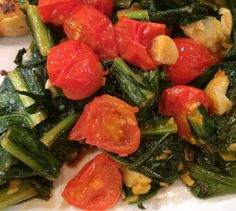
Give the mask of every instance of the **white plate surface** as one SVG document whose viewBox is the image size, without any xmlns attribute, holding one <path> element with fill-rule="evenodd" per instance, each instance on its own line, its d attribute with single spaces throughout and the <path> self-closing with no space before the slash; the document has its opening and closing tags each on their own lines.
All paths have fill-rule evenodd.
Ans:
<svg viewBox="0 0 236 211">
<path fill-rule="evenodd" d="M 221 197 L 217 197 L 212 199 L 201 200 L 196 198 L 192 196 L 184 185 L 178 180 L 176 183 L 169 187 L 162 189 L 156 196 L 149 200 L 143 203 L 147 210 L 170 211 L 230 211 L 236 211 L 236 195 L 229 195 Z M 54 183 L 54 187 L 51 199 L 48 201 L 36 200 L 32 200 L 24 203 L 20 205 L 14 207 L 8 210 L 41 211 L 54 210 L 73 211 L 78 209 L 71 206 L 66 203 L 61 197 L 61 193 L 66 184 L 79 170 L 88 160 L 93 158 L 95 154 L 89 154 L 75 167 L 70 167 L 64 166 L 61 172 L 60 176 Z M 16 54 L 20 48 L 24 46 L 28 46 L 30 42 L 30 36 L 15 38 L 0 38 L 0 70 L 4 69 L 8 71 L 12 70 L 15 66 L 13 62 Z M 133 211 L 140 210 L 134 205 L 128 205 L 124 202 L 120 201 L 116 206 L 110 209 L 116 211 Z"/>
</svg>

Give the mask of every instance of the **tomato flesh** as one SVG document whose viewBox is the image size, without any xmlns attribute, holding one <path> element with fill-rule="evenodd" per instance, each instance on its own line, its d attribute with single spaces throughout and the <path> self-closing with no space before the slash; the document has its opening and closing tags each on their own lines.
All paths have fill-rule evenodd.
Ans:
<svg viewBox="0 0 236 211">
<path fill-rule="evenodd" d="M 90 47 L 83 43 L 79 41 L 71 41 L 67 41 L 60 44 L 51 49 L 48 55 L 46 67 L 47 67 L 49 78 L 52 84 L 63 89 L 65 96 L 71 99 L 76 100 L 83 99 L 89 96 L 95 92 L 103 86 L 104 80 L 104 74 L 103 69 L 97 57 Z"/>
<path fill-rule="evenodd" d="M 162 95 L 161 98 L 158 109 L 160 113 L 165 114 L 163 115 L 173 116 L 175 120 L 177 123 L 178 128 L 178 132 L 181 137 L 186 140 L 190 140 L 191 136 L 192 138 L 191 130 L 189 126 L 188 121 L 186 116 L 196 109 L 201 103 L 208 111 L 211 104 L 211 102 L 207 95 L 204 91 L 194 87 L 182 85 L 179 85 L 172 87 L 165 90 Z"/>
<path fill-rule="evenodd" d="M 88 5 L 80 4 L 66 19 L 63 25 L 65 33 L 69 39 L 74 40 L 80 40 L 84 42 L 92 48 L 96 52 L 100 59 L 104 60 L 115 59 L 118 55 L 117 46 L 115 40 L 115 36 L 113 27 L 111 22 L 108 17 L 107 17 L 99 11 L 92 7 Z"/>
<path fill-rule="evenodd" d="M 39 0 L 38 3 L 38 11 L 40 16 L 43 21 L 44 22 L 51 23 L 55 25 L 61 25 L 64 21 L 65 17 L 75 8 L 78 3 L 78 1 L 76 0 Z"/>
<path fill-rule="evenodd" d="M 104 94 L 104 95 L 97 97 L 92 101 L 85 107 L 83 112 L 70 134 L 69 137 L 70 140 L 76 140 L 80 141 L 84 139 L 87 144 L 94 145 L 98 147 L 117 154 L 121 156 L 126 156 L 136 151 L 140 144 L 140 129 L 136 120 L 135 113 L 139 110 L 135 107 L 132 107 L 123 101 L 115 97 L 108 95 Z"/>
<path fill-rule="evenodd" d="M 173 39 L 178 49 L 179 53 L 179 57 L 177 61 L 174 65 L 168 65 L 166 69 L 167 73 L 169 79 L 176 84 L 186 84 L 194 80 L 202 74 L 206 69 L 215 64 L 219 61 L 211 54 L 206 47 L 199 43 L 191 39 L 187 38 L 176 38 L 174 39 Z"/>
<path fill-rule="evenodd" d="M 81 209 L 88 210 L 103 210 L 108 208 L 114 205 L 118 201 L 121 194 L 122 184 L 122 179 L 121 174 L 119 170 L 119 164 L 110 158 L 106 155 L 102 153 L 98 155 L 84 166 L 80 171 L 73 179 L 69 181 L 64 190 L 62 194 L 66 201 L 71 204 Z"/>
<path fill-rule="evenodd" d="M 90 4 L 88 5 L 92 6 L 104 14 L 109 17 L 111 17 L 114 4 L 113 0 L 81 0 L 81 3 L 86 4 Z"/>
<path fill-rule="evenodd" d="M 153 61 L 149 52 L 153 38 L 158 35 L 162 35 L 166 33 L 166 28 L 164 24 L 155 23 L 147 22 L 143 22 L 130 19 L 126 17 L 121 17 L 115 26 L 116 39 L 119 53 L 123 59 L 131 64 L 141 68 L 144 70 L 149 70 L 154 68 L 160 64 Z"/>
</svg>

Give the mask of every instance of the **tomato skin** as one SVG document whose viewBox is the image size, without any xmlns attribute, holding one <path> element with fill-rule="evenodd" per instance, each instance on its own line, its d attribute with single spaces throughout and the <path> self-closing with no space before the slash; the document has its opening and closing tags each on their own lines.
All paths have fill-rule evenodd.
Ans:
<svg viewBox="0 0 236 211">
<path fill-rule="evenodd" d="M 206 47 L 189 38 L 173 38 L 174 42 L 175 42 L 179 52 L 179 57 L 177 61 L 174 65 L 168 65 L 166 68 L 167 74 L 169 79 L 176 84 L 186 84 L 194 80 L 202 74 L 206 69 L 215 64 L 219 61 L 211 54 Z"/>
<path fill-rule="evenodd" d="M 209 110 L 211 103 L 210 99 L 204 91 L 194 87 L 183 85 L 178 85 L 173 87 L 172 87 L 165 90 L 162 94 L 160 102 L 158 106 L 159 112 L 165 115 L 169 116 L 173 116 L 175 120 L 177 123 L 178 128 L 178 132 L 181 137 L 186 140 L 188 140 L 192 137 L 191 130 L 188 123 L 186 116 L 196 109 L 201 104 L 207 109 L 205 110 Z"/>
<path fill-rule="evenodd" d="M 67 202 L 81 209 L 88 210 L 104 210 L 114 205 L 118 201 L 121 194 L 122 184 L 122 179 L 121 174 L 119 170 L 120 165 L 116 162 L 103 153 L 98 155 L 84 166 L 80 171 L 73 179 L 69 181 L 64 190 L 62 195 Z"/>
<path fill-rule="evenodd" d="M 39 0 L 38 3 L 38 11 L 40 16 L 43 21 L 44 22 L 51 23 L 55 25 L 61 25 L 63 22 L 65 18 L 74 8 L 78 3 L 78 1 L 76 0 Z"/>
<path fill-rule="evenodd" d="M 92 48 L 96 52 L 100 59 L 105 60 L 113 59 L 117 57 L 118 53 L 117 46 L 115 40 L 115 35 L 113 27 L 111 22 L 108 17 L 103 14 L 91 6 L 82 4 L 79 4 L 77 8 L 66 18 L 63 25 L 64 30 L 68 38 L 72 40 L 80 40 L 84 42 Z"/>
<path fill-rule="evenodd" d="M 92 101 L 85 107 L 83 112 L 74 127 L 69 136 L 69 140 L 76 140 L 80 141 L 84 139 L 87 144 L 94 145 L 100 148 L 120 155 L 121 156 L 126 156 L 136 151 L 140 144 L 140 129 L 136 120 L 135 113 L 139 110 L 135 107 L 132 107 L 123 101 L 118 98 L 108 95 L 104 94 L 104 95 L 97 97 Z"/>
<path fill-rule="evenodd" d="M 90 4 L 88 5 L 92 6 L 104 14 L 109 17 L 111 17 L 114 4 L 113 0 L 80 0 L 81 3 L 86 4 Z"/>
<path fill-rule="evenodd" d="M 130 19 L 126 17 L 121 17 L 114 27 L 115 31 L 117 44 L 119 53 L 123 59 L 132 64 L 145 70 L 150 70 L 154 68 L 160 64 L 154 62 L 149 53 L 150 46 L 151 48 L 152 39 L 158 35 L 162 35 L 166 33 L 166 28 L 164 24 L 155 23 L 147 22 L 143 22 Z"/>
<path fill-rule="evenodd" d="M 72 100 L 76 100 L 83 99 L 89 96 L 95 92 L 103 86 L 104 80 L 104 74 L 103 69 L 97 57 L 91 48 L 85 44 L 79 41 L 67 41 L 60 44 L 51 49 L 48 55 L 46 67 L 47 67 L 49 78 L 52 84 L 63 89 L 65 96 Z"/>
</svg>

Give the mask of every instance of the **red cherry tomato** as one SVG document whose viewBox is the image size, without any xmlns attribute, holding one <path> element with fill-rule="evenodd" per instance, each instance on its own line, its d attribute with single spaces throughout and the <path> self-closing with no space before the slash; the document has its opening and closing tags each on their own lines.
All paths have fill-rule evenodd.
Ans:
<svg viewBox="0 0 236 211">
<path fill-rule="evenodd" d="M 104 74 L 103 69 L 97 57 L 91 48 L 85 44 L 79 41 L 72 40 L 64 42 L 51 49 L 48 55 L 47 62 L 47 67 L 49 78 L 52 84 L 63 89 L 65 96 L 70 99 L 77 100 L 85 98 L 89 96 L 101 88 L 104 82 Z"/>
<path fill-rule="evenodd" d="M 188 123 L 186 115 L 191 113 L 193 111 L 200 105 L 202 104 L 208 111 L 210 106 L 211 102 L 207 95 L 204 91 L 194 87 L 182 85 L 178 85 L 167 89 L 164 91 L 161 97 L 161 100 L 159 104 L 159 112 L 165 115 L 172 116 L 173 116 L 175 120 L 177 123 L 178 128 L 178 132 L 181 137 L 186 140 L 190 140 L 192 136 L 190 127 Z"/>
<path fill-rule="evenodd" d="M 165 34 L 166 28 L 164 24 L 155 23 L 147 22 L 143 22 L 130 19 L 126 17 L 121 17 L 115 26 L 116 39 L 119 53 L 123 59 L 132 64 L 145 70 L 149 70 L 154 68 L 160 64 L 155 63 L 149 54 L 149 50 L 151 46 L 152 39 L 158 35 Z"/>
<path fill-rule="evenodd" d="M 179 52 L 179 57 L 177 61 L 174 65 L 168 65 L 166 69 L 167 73 L 168 76 L 171 81 L 177 84 L 186 84 L 192 81 L 201 75 L 206 69 L 215 64 L 219 61 L 211 54 L 206 47 L 189 38 L 175 38 L 174 41 L 175 42 Z"/>
<path fill-rule="evenodd" d="M 69 139 L 72 140 L 79 140 L 87 139 L 84 141 L 88 144 L 97 146 L 110 152 L 116 153 L 122 156 L 126 156 L 136 151 L 140 144 L 140 129 L 136 120 L 135 113 L 139 110 L 135 107 L 132 107 L 123 101 L 115 97 L 108 95 L 104 94 L 103 96 L 97 97 L 91 102 L 87 104 L 82 114 L 70 134 Z"/>
<path fill-rule="evenodd" d="M 114 4 L 113 0 L 79 0 L 82 2 L 80 3 L 89 4 L 91 6 L 92 6 L 104 14 L 109 17 L 111 17 Z"/>
<path fill-rule="evenodd" d="M 62 194 L 62 195 L 67 202 L 81 209 L 86 210 L 104 210 L 114 205 L 118 200 L 121 194 L 122 184 L 122 179 L 121 174 L 119 170 L 119 164 L 104 154 L 99 154 L 93 159 L 84 166 L 80 171 L 66 186 Z"/>
<path fill-rule="evenodd" d="M 92 7 L 88 5 L 80 4 L 66 19 L 63 25 L 65 32 L 69 39 L 80 40 L 84 42 L 90 46 L 99 56 L 103 60 L 108 60 L 117 57 L 118 53 L 116 44 L 115 39 L 114 30 L 111 21 L 103 14 L 99 11 Z"/>
<path fill-rule="evenodd" d="M 38 3 L 38 11 L 41 18 L 44 22 L 53 23 L 51 24 L 57 25 L 61 25 L 63 22 L 65 18 L 74 8 L 78 3 L 78 1 L 76 0 L 39 0 Z"/>
</svg>

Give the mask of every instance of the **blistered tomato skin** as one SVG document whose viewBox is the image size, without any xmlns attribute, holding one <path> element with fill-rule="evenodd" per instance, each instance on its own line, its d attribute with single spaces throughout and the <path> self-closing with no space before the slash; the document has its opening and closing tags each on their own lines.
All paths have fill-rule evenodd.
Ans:
<svg viewBox="0 0 236 211">
<path fill-rule="evenodd" d="M 78 3 L 78 1 L 76 0 L 39 0 L 38 3 L 38 11 L 40 16 L 43 21 L 43 22 L 50 23 L 56 25 L 62 25 L 66 16 L 75 8 Z"/>
<path fill-rule="evenodd" d="M 218 59 L 211 54 L 206 47 L 199 43 L 191 39 L 187 38 L 175 38 L 173 39 L 178 49 L 179 53 L 179 57 L 177 61 L 174 65 L 170 65 L 166 66 L 166 68 L 167 74 L 169 79 L 176 84 L 185 84 L 189 83 L 194 80 L 198 77 L 211 66 L 217 63 Z"/>
<path fill-rule="evenodd" d="M 81 0 L 80 2 L 84 4 L 90 4 L 88 5 L 92 6 L 104 14 L 109 17 L 111 17 L 113 8 L 114 7 L 114 3 L 113 0 Z"/>
<path fill-rule="evenodd" d="M 87 105 L 84 110 L 69 136 L 69 140 L 76 140 L 80 141 L 84 140 L 88 144 L 93 145 L 106 150 L 120 155 L 121 156 L 126 156 L 136 151 L 140 144 L 140 128 L 138 127 L 138 123 L 136 119 L 135 114 L 138 110 L 136 107 L 132 107 L 123 101 L 115 97 L 108 95 L 104 94 L 104 95 L 97 97 Z"/>
<path fill-rule="evenodd" d="M 88 97 L 94 93 L 103 86 L 104 82 L 104 72 L 99 60 L 96 55 L 90 47 L 79 41 L 67 41 L 60 44 L 51 49 L 48 55 L 46 67 L 47 67 L 49 78 L 52 84 L 55 86 L 62 88 L 66 97 L 73 100 L 79 100 Z"/>
<path fill-rule="evenodd" d="M 116 58 L 118 55 L 117 45 L 116 45 L 114 29 L 112 24 L 108 17 L 107 17 L 102 13 L 93 7 L 85 4 L 80 4 L 66 19 L 63 25 L 64 30 L 67 36 L 71 40 L 79 40 L 84 42 L 88 45 L 94 50 L 101 60 L 108 60 Z"/>
<path fill-rule="evenodd" d="M 130 19 L 126 17 L 121 17 L 114 27 L 115 28 L 116 40 L 118 48 L 119 53 L 122 58 L 131 64 L 141 68 L 144 70 L 150 70 L 160 65 L 160 64 L 154 62 L 150 54 L 150 49 L 153 38 L 159 35 L 162 35 L 166 33 L 166 28 L 164 24 L 155 23 L 149 22 L 143 22 Z"/>
<path fill-rule="evenodd" d="M 98 155 L 84 166 L 76 176 L 68 182 L 62 194 L 64 198 L 68 203 L 77 207 L 84 210 L 104 210 L 113 206 L 119 199 L 121 194 L 122 184 L 122 179 L 120 171 L 119 172 L 120 165 L 103 153 Z"/>
<path fill-rule="evenodd" d="M 178 133 L 183 139 L 188 140 L 192 137 L 191 130 L 189 126 L 188 121 L 186 117 L 189 114 L 201 104 L 207 109 L 205 110 L 209 110 L 211 103 L 210 99 L 204 91 L 194 87 L 182 85 L 178 85 L 173 87 L 172 87 L 165 90 L 162 94 L 160 102 L 158 106 L 158 108 L 159 112 L 165 115 L 169 116 L 173 116 L 175 120 L 177 123 L 178 129 Z"/>
</svg>

